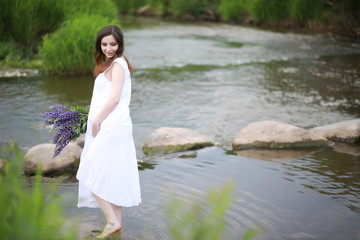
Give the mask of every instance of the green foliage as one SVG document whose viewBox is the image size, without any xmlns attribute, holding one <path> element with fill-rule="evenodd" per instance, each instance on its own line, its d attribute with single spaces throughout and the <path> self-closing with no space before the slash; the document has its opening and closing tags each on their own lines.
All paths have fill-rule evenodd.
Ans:
<svg viewBox="0 0 360 240">
<path fill-rule="evenodd" d="M 221 15 L 224 20 L 242 20 L 246 15 L 250 15 L 257 21 L 285 21 L 290 20 L 303 21 L 308 20 L 321 21 L 324 23 L 329 22 L 333 24 L 341 24 L 345 25 L 356 22 L 359 27 L 360 9 L 360 2 L 353 0 L 345 0 L 333 2 L 327 1 L 297 0 L 219 0 L 219 10 Z"/>
<path fill-rule="evenodd" d="M 251 15 L 257 20 L 284 20 L 288 18 L 288 16 L 287 5 L 289 1 L 281 0 L 254 0 L 252 1 L 248 0 L 248 9 Z"/>
<path fill-rule="evenodd" d="M 63 0 L 39 0 L 38 3 L 38 7 L 36 12 L 37 20 L 36 31 L 40 38 L 43 34 L 44 34 L 52 32 L 56 30 L 61 24 L 65 19 L 64 5 L 66 5 L 65 1 Z"/>
<path fill-rule="evenodd" d="M 172 200 L 171 204 L 166 209 L 167 216 L 172 220 L 172 224 L 170 228 L 170 232 L 173 239 L 178 240 L 184 239 L 189 240 L 215 240 L 222 239 L 222 235 L 226 227 L 225 215 L 231 204 L 231 195 L 233 187 L 233 183 L 228 183 L 218 190 L 210 190 L 207 195 L 206 201 L 195 200 L 189 203 L 188 201 L 176 199 Z M 244 239 L 248 240 L 253 238 L 257 235 L 257 231 L 249 230 L 244 233 Z"/>
<path fill-rule="evenodd" d="M 1 26 L 0 31 L 1 40 L 6 40 L 10 38 L 13 38 L 18 41 L 26 44 L 33 39 L 34 35 L 34 30 L 36 10 L 36 4 L 34 4 L 34 1 L 10 0 L 0 0 L 1 6 L 0 10 Z"/>
<path fill-rule="evenodd" d="M 139 9 L 141 7 L 146 6 L 144 5 L 148 4 L 149 0 L 130 0 L 132 1 L 126 0 L 112 0 L 115 5 L 120 13 L 126 13 L 135 14 L 138 8 Z"/>
<path fill-rule="evenodd" d="M 71 0 L 62 0 L 63 4 L 62 8 L 65 15 L 65 19 L 68 20 L 73 18 L 77 18 L 80 15 L 86 16 L 97 15 L 103 17 L 105 17 L 112 20 L 117 18 L 117 14 L 118 12 L 116 7 L 112 0 L 75 0 L 77 1 Z"/>
<path fill-rule="evenodd" d="M 33 44 L 41 33 L 45 31 L 53 31 L 63 20 L 62 10 L 60 8 L 60 1 L 54 0 L 0 0 L 0 17 L 1 21 L 0 26 L 0 37 L 2 41 L 12 39 L 26 46 Z"/>
<path fill-rule="evenodd" d="M 22 55 L 21 46 L 18 44 L 13 40 L 8 40 L 10 41 L 1 42 L 0 45 L 0 61 L 4 60 L 7 58 L 11 58 L 20 59 L 20 58 Z"/>
<path fill-rule="evenodd" d="M 117 20 L 110 21 L 106 18 L 98 15 L 80 15 L 64 22 L 64 24 L 54 33 L 50 35 L 45 35 L 43 43 L 39 50 L 39 55 L 43 62 L 44 69 L 49 72 L 58 72 L 56 73 L 67 72 L 78 73 L 91 72 L 94 63 L 92 58 L 97 32 L 103 27 L 110 24 L 119 24 Z"/>
<path fill-rule="evenodd" d="M 196 18 L 198 18 L 205 10 L 208 4 L 208 0 L 174 0 L 169 2 L 169 12 L 172 16 L 176 17 L 180 17 L 185 14 L 190 14 Z"/>
<path fill-rule="evenodd" d="M 40 42 L 45 34 L 53 32 L 60 27 L 65 20 L 69 20 L 83 16 L 97 15 L 111 19 L 117 19 L 117 10 L 114 4 L 111 0 L 79 0 L 75 1 L 71 0 L 0 0 L 0 41 L 9 43 L 5 45 L 10 45 L 11 49 L 6 53 L 2 50 L 6 47 L 1 47 L 0 52 L 0 64 L 3 66 L 13 66 L 20 67 L 25 65 L 19 62 L 25 58 L 33 58 L 37 51 Z M 38 61 L 28 61 L 32 67 L 39 66 Z M 18 45 L 18 49 L 15 53 L 13 46 L 14 42 Z M 56 53 L 60 55 L 61 51 Z M 22 51 L 20 54 L 18 50 Z"/>
<path fill-rule="evenodd" d="M 12 142 L 2 147 L 0 151 L 0 157 L 5 167 L 4 171 L 0 175 L 0 220 L 2 224 L 0 224 L 0 235 L 2 239 L 18 239 L 37 240 L 60 239 L 75 239 L 75 235 L 74 231 L 64 230 L 65 217 L 63 215 L 63 210 L 60 206 L 60 199 L 55 194 L 54 187 L 49 194 L 45 194 L 41 187 L 42 178 L 39 172 L 35 179 L 34 186 L 30 188 L 26 186 L 25 179 L 22 174 L 21 161 L 23 154 L 19 149 L 16 143 Z"/>
<path fill-rule="evenodd" d="M 226 20 L 226 21 L 235 19 L 236 20 L 240 20 L 246 12 L 247 11 L 246 6 L 244 2 L 244 0 L 221 0 L 220 2 L 219 11 L 223 19 Z"/>
<path fill-rule="evenodd" d="M 78 124 L 72 127 L 73 132 L 74 130 L 74 136 L 73 134 L 72 140 L 74 140 L 80 136 L 80 134 L 85 133 L 87 129 L 87 122 L 88 118 L 89 108 L 87 107 L 73 106 L 75 107 L 71 107 L 71 111 L 76 111 L 81 113 L 79 114 L 80 120 L 80 124 Z"/>
<path fill-rule="evenodd" d="M 324 7 L 323 3 L 319 1 L 303 0 L 291 0 L 293 1 L 289 1 L 289 7 L 288 5 L 289 10 L 289 14 L 290 18 L 298 20 L 306 20 L 306 19 L 310 20 L 317 19 L 321 19 L 322 15 L 323 15 Z"/>
</svg>

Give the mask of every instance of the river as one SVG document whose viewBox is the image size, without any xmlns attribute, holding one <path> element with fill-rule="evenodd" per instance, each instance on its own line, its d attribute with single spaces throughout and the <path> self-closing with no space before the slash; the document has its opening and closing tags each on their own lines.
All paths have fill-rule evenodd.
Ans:
<svg viewBox="0 0 360 240">
<path fill-rule="evenodd" d="M 236 156 L 227 153 L 236 134 L 241 128 L 252 122 L 264 120 L 273 120 L 291 124 L 308 129 L 314 127 L 360 117 L 360 44 L 347 39 L 325 35 L 311 35 L 275 32 L 224 24 L 201 23 L 193 24 L 166 22 L 153 20 L 136 22 L 128 20 L 124 22 L 125 52 L 134 67 L 131 113 L 134 126 L 134 136 L 139 164 L 143 203 L 139 207 L 124 209 L 122 239 L 170 239 L 169 228 L 171 221 L 164 213 L 164 207 L 175 197 L 188 202 L 204 198 L 208 190 L 221 187 L 228 182 L 234 182 L 233 200 L 226 216 L 226 229 L 223 239 L 240 239 L 245 229 L 254 228 L 261 232 L 257 239 L 360 239 L 360 146 L 339 144 L 315 151 L 248 151 Z M 76 105 L 89 105 L 94 79 L 91 75 L 75 76 L 49 76 L 41 74 L 35 76 L 11 78 L 0 78 L 0 144 L 4 144 L 8 139 L 16 139 L 20 146 L 25 150 L 37 144 L 50 141 L 50 134 L 43 127 L 39 114 L 53 104 Z M 146 139 L 154 129 L 165 126 L 188 128 L 208 136 L 216 145 L 212 147 L 190 152 L 150 157 L 145 156 L 141 149 Z M 66 200 L 68 219 L 77 219 L 80 223 L 77 230 L 81 239 L 90 238 L 91 230 L 102 228 L 105 221 L 99 209 L 76 208 L 77 181 L 69 181 L 59 185 L 59 194 Z"/>
</svg>

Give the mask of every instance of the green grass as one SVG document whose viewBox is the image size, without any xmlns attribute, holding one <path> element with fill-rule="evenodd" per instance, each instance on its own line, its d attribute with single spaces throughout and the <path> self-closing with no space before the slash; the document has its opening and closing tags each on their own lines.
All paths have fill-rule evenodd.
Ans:
<svg viewBox="0 0 360 240">
<path fill-rule="evenodd" d="M 23 152 L 19 150 L 18 146 L 14 141 L 4 146 L 0 150 L 0 158 L 4 167 L 1 172 L 0 177 L 0 235 L 2 239 L 21 239 L 34 240 L 65 239 L 76 239 L 74 229 L 64 229 L 64 225 L 66 220 L 63 214 L 65 210 L 60 207 L 61 199 L 55 193 L 55 185 L 49 193 L 45 193 L 42 189 L 42 178 L 39 171 L 35 178 L 35 181 L 32 187 L 28 187 L 21 167 Z"/>
<path fill-rule="evenodd" d="M 92 71 L 94 65 L 93 56 L 96 35 L 101 28 L 110 24 L 115 24 L 119 25 L 119 21 L 109 19 L 98 15 L 82 15 L 68 20 L 54 33 L 50 35 L 45 35 L 43 43 L 39 50 L 39 56 L 43 63 L 43 69 L 50 73 L 87 73 Z"/>
<path fill-rule="evenodd" d="M 165 212 L 170 220 L 170 226 L 169 228 L 172 238 L 176 240 L 218 240 L 223 239 L 223 235 L 226 229 L 226 221 L 225 217 L 228 210 L 232 203 L 232 192 L 234 185 L 233 183 L 228 183 L 218 189 L 213 189 L 209 190 L 205 199 L 197 200 L 198 199 L 188 200 L 183 200 L 175 198 L 171 202 L 166 208 Z M 245 229 L 242 235 L 244 240 L 249 240 L 254 238 L 261 233 L 259 230 L 249 229 Z"/>
</svg>

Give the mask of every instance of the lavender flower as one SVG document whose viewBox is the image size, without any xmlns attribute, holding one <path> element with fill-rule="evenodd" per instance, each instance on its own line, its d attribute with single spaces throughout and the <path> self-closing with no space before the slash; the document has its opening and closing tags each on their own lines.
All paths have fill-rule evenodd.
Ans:
<svg viewBox="0 0 360 240">
<path fill-rule="evenodd" d="M 54 157 L 58 155 L 65 147 L 71 141 L 76 139 L 82 133 L 86 132 L 88 113 L 88 109 L 76 106 L 77 107 L 70 107 L 70 108 L 60 105 L 56 105 L 49 107 L 52 111 L 41 114 L 44 119 L 44 126 L 52 126 L 52 129 L 49 131 L 56 130 L 50 142 L 56 144 L 55 152 L 54 153 Z"/>
</svg>

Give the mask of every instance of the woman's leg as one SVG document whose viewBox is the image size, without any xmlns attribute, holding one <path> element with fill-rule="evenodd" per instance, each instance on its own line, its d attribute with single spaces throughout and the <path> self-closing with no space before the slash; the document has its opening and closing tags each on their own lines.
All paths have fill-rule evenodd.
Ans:
<svg viewBox="0 0 360 240">
<path fill-rule="evenodd" d="M 97 196 L 98 195 L 93 194 L 93 195 L 100 206 L 106 218 L 107 222 L 106 226 L 101 234 L 96 237 L 99 238 L 105 238 L 111 235 L 112 233 L 120 231 L 121 227 L 121 224 L 118 219 L 118 209 L 116 214 L 115 210 L 114 212 L 113 204 L 110 203 L 104 200 Z M 121 217 L 121 213 L 120 211 L 120 215 Z"/>
<path fill-rule="evenodd" d="M 120 224 L 121 227 L 122 212 L 122 207 L 120 206 L 116 206 L 118 205 L 111 204 L 114 212 L 118 221 Z"/>
</svg>

